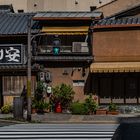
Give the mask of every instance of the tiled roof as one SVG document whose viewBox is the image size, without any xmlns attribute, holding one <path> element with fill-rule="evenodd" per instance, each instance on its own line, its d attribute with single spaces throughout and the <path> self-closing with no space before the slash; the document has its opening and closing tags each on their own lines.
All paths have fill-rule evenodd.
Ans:
<svg viewBox="0 0 140 140">
<path fill-rule="evenodd" d="M 33 57 L 33 60 L 38 61 L 61 61 L 59 62 L 66 61 L 78 61 L 76 62 L 85 61 L 92 61 L 93 59 L 93 57 L 91 56 L 37 56 Z"/>
<path fill-rule="evenodd" d="M 16 64 L 18 65 L 14 64 L 16 65 L 13 64 L 11 65 L 1 65 L 0 67 L 0 71 L 3 72 L 4 71 L 5 72 L 14 71 L 12 70 L 19 71 L 26 71 L 27 69 L 27 65 L 26 64 L 20 65 Z M 34 66 L 31 67 L 32 71 L 38 71 L 38 69 L 33 67 Z"/>
<path fill-rule="evenodd" d="M 100 28 L 113 27 L 124 27 L 125 25 L 125 27 L 129 26 L 133 27 L 131 26 L 140 26 L 140 17 L 131 17 L 133 18 L 128 18 L 114 19 L 106 19 L 100 20 L 97 24 L 96 23 L 94 27 L 96 28 Z"/>
<path fill-rule="evenodd" d="M 23 34 L 27 34 L 27 27 L 28 19 L 33 17 L 36 14 L 30 13 L 26 13 L 28 14 L 22 13 L 1 13 L 0 16 L 0 35 L 12 35 Z M 34 26 L 35 22 L 32 22 L 32 26 Z M 36 30 L 32 32 L 37 32 L 37 30 Z"/>
<path fill-rule="evenodd" d="M 0 68 L 0 70 L 11 70 L 15 69 L 22 70 L 26 70 L 27 69 L 27 65 L 1 65 Z"/>
<path fill-rule="evenodd" d="M 67 12 L 69 11 L 64 12 L 56 11 L 58 12 L 53 12 L 47 11 L 49 12 L 41 12 L 36 14 L 33 19 L 36 20 L 51 19 L 51 18 L 56 19 L 54 18 L 58 19 L 62 18 L 66 19 L 75 18 L 82 18 L 80 19 L 88 18 L 86 19 L 91 18 L 99 18 L 104 15 L 103 14 L 102 12 L 95 11 L 97 12 Z"/>
</svg>

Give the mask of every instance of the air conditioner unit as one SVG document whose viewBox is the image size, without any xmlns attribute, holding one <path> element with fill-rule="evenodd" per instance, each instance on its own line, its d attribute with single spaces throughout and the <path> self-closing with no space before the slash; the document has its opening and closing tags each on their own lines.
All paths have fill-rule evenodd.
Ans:
<svg viewBox="0 0 140 140">
<path fill-rule="evenodd" d="M 87 42 L 73 42 L 72 47 L 72 52 L 88 52 L 89 51 Z"/>
</svg>

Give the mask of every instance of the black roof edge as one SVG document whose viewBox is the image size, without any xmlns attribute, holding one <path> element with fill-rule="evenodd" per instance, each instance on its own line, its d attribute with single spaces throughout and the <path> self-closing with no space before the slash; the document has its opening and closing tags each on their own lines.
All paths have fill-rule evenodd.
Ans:
<svg viewBox="0 0 140 140">
<path fill-rule="evenodd" d="M 0 5 L 0 13 L 15 13 L 14 10 L 13 5 L 11 4 L 7 5 Z"/>
</svg>

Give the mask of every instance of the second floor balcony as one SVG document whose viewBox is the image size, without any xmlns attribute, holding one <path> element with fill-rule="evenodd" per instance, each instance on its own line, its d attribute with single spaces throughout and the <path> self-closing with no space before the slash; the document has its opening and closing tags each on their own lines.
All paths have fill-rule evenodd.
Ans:
<svg viewBox="0 0 140 140">
<path fill-rule="evenodd" d="M 88 55 L 92 55 L 92 52 L 90 40 L 88 36 L 89 35 L 49 35 L 38 38 L 36 46 L 37 55 L 48 56 L 54 55 L 65 56 L 77 56 Z"/>
<path fill-rule="evenodd" d="M 58 46 L 60 45 L 56 46 L 50 45 L 42 45 L 38 46 L 38 55 L 73 55 L 71 56 L 76 55 L 90 55 L 90 48 L 87 43 L 88 42 L 74 42 L 71 44 L 73 44 L 72 46 L 68 46 L 62 45 Z"/>
<path fill-rule="evenodd" d="M 92 49 L 91 45 L 90 40 L 88 37 L 88 35 L 48 35 L 37 39 L 36 49 L 36 53 L 33 58 L 34 58 L 35 61 L 72 61 L 88 61 L 88 62 L 93 60 L 92 53 Z"/>
</svg>

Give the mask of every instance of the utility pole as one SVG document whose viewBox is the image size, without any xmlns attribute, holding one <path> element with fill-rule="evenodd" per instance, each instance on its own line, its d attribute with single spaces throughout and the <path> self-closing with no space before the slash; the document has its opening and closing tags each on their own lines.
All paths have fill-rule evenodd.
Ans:
<svg viewBox="0 0 140 140">
<path fill-rule="evenodd" d="M 29 16 L 28 23 L 28 48 L 27 59 L 28 57 L 27 64 L 27 68 L 28 66 L 27 71 L 27 121 L 31 121 L 31 54 L 32 56 L 31 51 L 31 19 Z"/>
</svg>

